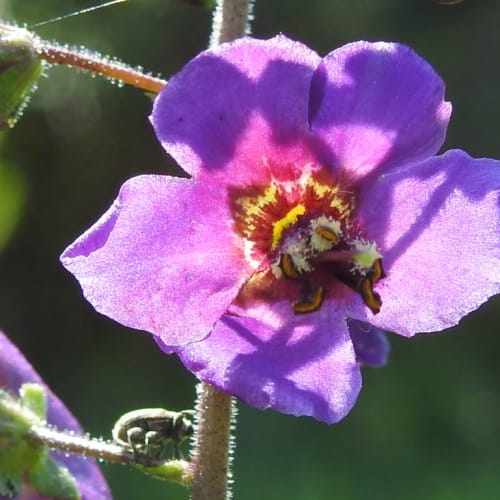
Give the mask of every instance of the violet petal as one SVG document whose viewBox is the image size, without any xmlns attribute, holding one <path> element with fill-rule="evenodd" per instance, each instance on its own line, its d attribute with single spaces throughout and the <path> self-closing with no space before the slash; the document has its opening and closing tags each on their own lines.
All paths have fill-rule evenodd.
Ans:
<svg viewBox="0 0 500 500">
<path fill-rule="evenodd" d="M 399 44 L 380 42 L 355 42 L 335 50 L 325 57 L 312 80 L 310 117 L 312 130 L 329 146 L 332 154 L 331 162 L 348 172 L 353 177 L 360 178 L 380 166 L 387 167 L 411 161 L 426 159 L 436 153 L 442 144 L 451 112 L 451 104 L 444 101 L 444 83 L 429 64 L 409 48 Z"/>
<path fill-rule="evenodd" d="M 379 329 L 370 324 L 356 320 L 348 319 L 347 322 L 358 362 L 364 365 L 368 365 L 374 367 L 380 367 L 386 364 L 388 359 L 390 349 L 390 345 L 385 333 Z"/>
<path fill-rule="evenodd" d="M 190 180 L 161 176 L 141 176 L 129 180 L 122 187 L 117 199 L 107 213 L 85 233 L 66 249 L 61 257 L 62 263 L 78 280 L 86 297 L 98 311 L 127 326 L 147 331 L 160 336 L 169 344 L 183 344 L 205 337 L 237 294 L 242 284 L 252 271 L 244 259 L 242 247 L 238 249 L 226 200 L 217 189 L 203 184 L 193 184 Z"/>
<path fill-rule="evenodd" d="M 415 164 L 381 176 L 366 188 L 359 211 L 360 220 L 368 235 L 380 244 L 387 276 L 377 284 L 376 289 L 383 301 L 380 313 L 370 318 L 369 322 L 380 328 L 409 336 L 419 332 L 438 331 L 457 324 L 462 318 L 500 291 L 499 195 L 500 181 L 500 161 L 488 159 L 473 159 L 462 151 L 454 150 L 420 164 Z"/>
<path fill-rule="evenodd" d="M 283 145 L 309 132 L 308 114 L 310 81 L 320 59 L 314 51 L 281 35 L 266 41 L 244 38 L 201 53 L 172 78 L 156 100 L 151 119 L 159 140 L 167 151 L 187 173 L 197 176 L 201 169 L 213 173 L 221 170 L 227 178 L 242 182 L 246 179 L 262 179 L 263 158 L 270 160 L 277 154 L 273 149 L 283 150 Z M 297 148 L 294 154 L 289 155 L 291 161 L 299 161 L 302 152 Z"/>
<path fill-rule="evenodd" d="M 167 352 L 176 352 L 188 369 L 200 378 L 224 391 L 237 396 L 250 405 L 262 409 L 271 409 L 298 416 L 311 416 L 328 423 L 336 422 L 345 416 L 354 405 L 361 387 L 361 376 L 354 350 L 342 313 L 325 306 L 313 316 L 294 316 L 287 301 L 269 306 L 265 320 L 226 315 L 216 324 L 213 331 L 206 339 L 178 348 L 172 348 L 159 342 L 160 347 Z"/>
</svg>

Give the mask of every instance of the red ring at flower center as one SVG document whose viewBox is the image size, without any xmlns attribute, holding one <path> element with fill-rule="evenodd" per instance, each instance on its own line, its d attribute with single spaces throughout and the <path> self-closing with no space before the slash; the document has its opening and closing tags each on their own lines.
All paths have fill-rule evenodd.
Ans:
<svg viewBox="0 0 500 500">
<path fill-rule="evenodd" d="M 290 180 L 274 180 L 267 185 L 230 189 L 229 196 L 236 232 L 244 241 L 247 259 L 256 271 L 243 287 L 238 297 L 239 301 L 255 300 L 274 301 L 286 296 L 293 299 L 292 309 L 297 315 L 317 311 L 339 281 L 360 294 L 364 302 L 374 314 L 380 312 L 381 298 L 374 290 L 374 285 L 385 276 L 382 265 L 381 255 L 374 243 L 366 240 L 354 220 L 355 194 L 352 188 L 336 179 L 325 169 L 314 171 L 305 168 L 303 174 Z"/>
</svg>

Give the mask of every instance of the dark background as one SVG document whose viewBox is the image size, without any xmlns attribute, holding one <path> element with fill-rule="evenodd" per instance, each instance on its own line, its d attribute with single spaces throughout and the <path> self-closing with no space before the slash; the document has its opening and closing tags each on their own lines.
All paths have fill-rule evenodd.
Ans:
<svg viewBox="0 0 500 500">
<path fill-rule="evenodd" d="M 141 91 L 116 86 L 70 69 L 57 67 L 47 73 L 18 126 L 0 135 L 0 327 L 9 335 L 90 433 L 109 437 L 113 421 L 123 412 L 148 405 L 187 409 L 193 402 L 195 380 L 174 357 L 165 357 L 148 335 L 126 329 L 99 315 L 81 298 L 79 287 L 58 263 L 58 254 L 109 206 L 124 179 L 142 173 L 174 173 L 179 172 L 157 143 L 147 119 L 151 104 Z M 330 427 L 310 419 L 259 411 L 240 404 L 234 472 L 236 499 L 345 500 L 380 499 L 437 500 L 500 499 L 500 341 L 498 299 L 489 302 L 451 331 L 406 340 L 392 334 L 390 363 L 383 369 L 364 369 L 364 388 L 353 412 L 341 423 Z M 460 147 L 474 156 L 500 158 L 500 2 L 496 0 L 467 0 L 458 6 L 438 6 L 430 0 L 260 0 L 255 7 L 254 35 L 265 38 L 281 32 L 304 42 L 322 54 L 355 39 L 389 40 L 407 43 L 428 60 L 447 82 L 447 97 L 455 106 L 445 148 Z M 206 46 L 210 27 L 210 13 L 177 0 L 137 0 L 35 29 L 41 37 L 95 49 L 168 77 Z M 102 465 L 117 499 L 187 499 L 186 491 L 117 465 Z M 28 25 L 92 5 L 92 1 L 51 0 L 0 0 L 0 17 Z M 463 239 L 471 236 L 464 220 Z"/>
</svg>

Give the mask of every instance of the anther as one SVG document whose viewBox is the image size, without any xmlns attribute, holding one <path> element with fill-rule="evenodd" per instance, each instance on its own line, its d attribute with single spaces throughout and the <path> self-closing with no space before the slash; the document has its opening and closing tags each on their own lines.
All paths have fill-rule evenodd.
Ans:
<svg viewBox="0 0 500 500">
<path fill-rule="evenodd" d="M 380 258 L 375 260 L 369 274 L 369 277 L 372 284 L 374 284 L 378 282 L 378 281 L 386 276 L 385 272 L 382 266 L 382 258 L 381 260 Z"/>
<path fill-rule="evenodd" d="M 379 313 L 382 304 L 380 296 L 373 290 L 373 283 L 371 278 L 367 277 L 362 279 L 359 285 L 360 293 L 364 303 L 371 310 L 373 314 Z"/>
<path fill-rule="evenodd" d="M 333 231 L 329 228 L 322 226 L 317 226 L 314 230 L 316 234 L 320 236 L 332 244 L 332 246 L 336 245 L 338 244 L 340 240 L 338 235 Z"/>
<path fill-rule="evenodd" d="M 302 301 L 296 302 L 293 306 L 293 310 L 295 314 L 304 314 L 313 312 L 319 309 L 321 306 L 325 297 L 325 288 L 320 286 L 312 290 Z"/>
<path fill-rule="evenodd" d="M 289 279 L 298 279 L 300 275 L 291 255 L 287 253 L 283 253 L 280 257 L 279 266 L 285 277 Z"/>
</svg>

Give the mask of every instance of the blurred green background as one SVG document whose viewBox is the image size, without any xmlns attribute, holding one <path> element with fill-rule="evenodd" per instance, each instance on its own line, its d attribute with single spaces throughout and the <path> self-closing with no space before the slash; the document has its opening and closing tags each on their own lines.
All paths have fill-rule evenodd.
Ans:
<svg viewBox="0 0 500 500">
<path fill-rule="evenodd" d="M 115 86 L 68 68 L 51 68 L 17 127 L 0 135 L 0 324 L 90 433 L 109 437 L 113 421 L 127 410 L 148 406 L 187 408 L 192 404 L 195 380 L 174 357 L 164 357 L 148 335 L 126 329 L 97 314 L 81 297 L 78 285 L 58 264 L 58 254 L 108 207 L 125 179 L 141 173 L 176 173 L 180 170 L 164 155 L 147 120 L 152 103 L 139 91 Z M 364 388 L 353 412 L 341 423 L 330 427 L 309 419 L 258 411 L 240 404 L 234 472 L 236 499 L 345 500 L 378 499 L 439 500 L 500 499 L 500 341 L 498 299 L 489 302 L 451 331 L 407 340 L 391 335 L 392 353 L 387 368 L 364 370 Z M 256 2 L 254 32 L 260 38 L 280 32 L 301 40 L 322 54 L 353 39 L 390 40 L 407 43 L 425 57 L 447 81 L 447 97 L 455 106 L 445 148 L 460 147 L 475 156 L 500 157 L 500 1 L 468 0 L 454 7 L 438 6 L 431 0 L 268 0 Z M 210 13 L 177 0 L 132 0 L 126 4 L 42 26 L 36 30 L 41 37 L 91 48 L 168 77 L 206 46 L 210 25 Z M 117 500 L 169 498 L 187 499 L 186 491 L 117 465 L 102 465 Z M 95 4 L 98 0 L 0 0 L 0 17 L 28 25 Z M 466 224 L 462 236 L 468 238 Z"/>
</svg>

